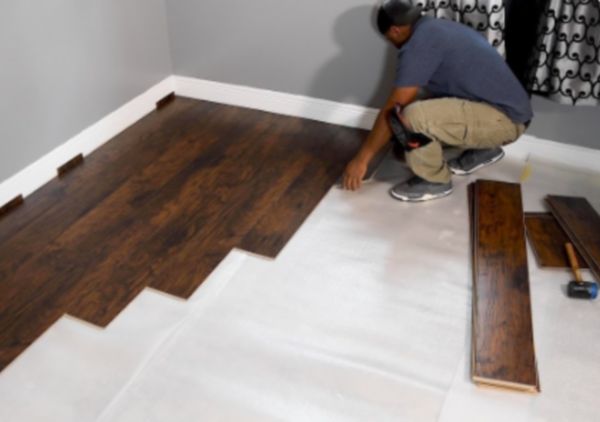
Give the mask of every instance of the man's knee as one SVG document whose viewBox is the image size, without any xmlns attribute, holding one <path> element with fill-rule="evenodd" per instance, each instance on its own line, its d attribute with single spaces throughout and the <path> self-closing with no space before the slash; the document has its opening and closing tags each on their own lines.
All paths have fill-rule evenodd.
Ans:
<svg viewBox="0 0 600 422">
<path fill-rule="evenodd" d="M 414 102 L 405 107 L 399 117 L 405 127 L 410 131 L 416 133 L 424 133 L 425 125 L 425 116 L 421 102 Z"/>
<path fill-rule="evenodd" d="M 415 127 L 418 128 L 422 127 L 415 116 L 420 114 L 412 104 L 411 106 L 407 107 L 408 113 L 409 114 L 393 112 L 390 118 L 390 125 L 394 136 L 395 144 L 407 151 L 423 147 L 431 142 L 431 138 L 418 130 L 414 130 Z"/>
</svg>

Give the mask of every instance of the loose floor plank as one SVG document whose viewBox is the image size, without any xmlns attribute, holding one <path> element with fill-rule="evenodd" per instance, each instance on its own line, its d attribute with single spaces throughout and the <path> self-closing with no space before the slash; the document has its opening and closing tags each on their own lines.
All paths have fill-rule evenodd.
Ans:
<svg viewBox="0 0 600 422">
<path fill-rule="evenodd" d="M 525 213 L 525 222 L 527 235 L 537 260 L 540 267 L 557 268 L 570 268 L 567 255 L 565 248 L 565 244 L 570 241 L 566 234 L 551 213 Z M 576 251 L 578 262 L 581 268 L 588 268 L 582 256 Z"/>
<path fill-rule="evenodd" d="M 534 346 L 526 248 L 520 185 L 501 182 L 479 180 L 472 187 L 472 226 L 473 266 L 473 313 L 472 378 L 478 384 L 530 392 L 539 392 L 539 384 Z"/>
<path fill-rule="evenodd" d="M 553 215 L 572 241 L 575 247 L 580 253 L 597 280 L 600 280 L 600 216 L 598 213 L 585 198 L 549 195 L 546 200 L 550 208 Z"/>
<path fill-rule="evenodd" d="M 169 106 L 150 114 L 87 157 L 84 166 L 60 179 L 55 179 L 29 197 L 25 203 L 0 221 L 0 370 L 8 364 L 56 320 L 66 312 L 99 325 L 106 325 L 147 285 L 187 298 L 233 247 L 245 247 L 254 253 L 262 251 L 260 242 L 243 242 L 259 233 L 261 241 L 280 249 L 340 175 L 346 163 L 357 150 L 366 132 L 322 123 L 176 97 Z"/>
</svg>

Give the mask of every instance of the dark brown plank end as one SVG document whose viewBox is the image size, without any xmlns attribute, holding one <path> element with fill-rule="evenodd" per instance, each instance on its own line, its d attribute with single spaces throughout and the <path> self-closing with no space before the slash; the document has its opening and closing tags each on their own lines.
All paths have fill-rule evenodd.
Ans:
<svg viewBox="0 0 600 422">
<path fill-rule="evenodd" d="M 24 199 L 22 195 L 18 195 L 18 196 L 14 198 L 5 204 L 1 207 L 0 208 L 0 218 L 1 218 L 8 214 L 15 209 L 24 203 Z"/>
<path fill-rule="evenodd" d="M 156 104 L 156 110 L 160 110 L 167 106 L 169 104 L 174 101 L 175 97 L 175 93 L 171 92 L 166 96 L 158 101 Z"/>
<path fill-rule="evenodd" d="M 57 169 L 59 179 L 63 177 L 75 168 L 84 162 L 84 159 L 83 154 L 79 154 L 76 156 L 68 161 Z"/>
</svg>

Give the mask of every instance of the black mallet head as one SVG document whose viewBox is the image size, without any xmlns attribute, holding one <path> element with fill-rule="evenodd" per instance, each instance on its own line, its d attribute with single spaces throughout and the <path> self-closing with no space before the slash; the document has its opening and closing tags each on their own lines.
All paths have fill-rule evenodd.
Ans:
<svg viewBox="0 0 600 422">
<path fill-rule="evenodd" d="M 581 275 L 573 246 L 570 242 L 565 245 L 570 264 L 576 280 L 568 283 L 567 290 L 567 295 L 572 298 L 589 299 L 595 299 L 598 295 L 598 286 L 596 283 L 583 281 Z"/>
</svg>

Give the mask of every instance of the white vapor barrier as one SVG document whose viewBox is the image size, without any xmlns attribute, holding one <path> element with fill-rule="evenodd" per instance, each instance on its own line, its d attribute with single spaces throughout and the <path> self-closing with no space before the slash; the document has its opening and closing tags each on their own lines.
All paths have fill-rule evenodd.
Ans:
<svg viewBox="0 0 600 422">
<path fill-rule="evenodd" d="M 62 318 L 0 374 L 0 420 L 4 422 L 13 421 L 91 421 L 95 419 L 153 352 L 185 316 L 185 308 L 180 301 L 147 289 L 105 330 L 69 317 Z"/>
<path fill-rule="evenodd" d="M 62 317 L 42 336 L 0 374 L 0 422 L 16 421 L 49 421 L 74 422 L 95 421 L 114 398 L 143 368 L 149 359 L 168 338 L 176 333 L 178 328 L 191 313 L 192 308 L 200 309 L 210 303 L 245 259 L 247 255 L 233 250 L 187 302 L 151 289 L 145 289 L 105 330 L 68 316 Z"/>
<path fill-rule="evenodd" d="M 529 259 L 535 342 L 543 393 L 536 396 L 474 387 L 469 378 L 471 319 L 471 271 L 467 185 L 476 178 L 518 182 L 525 175 L 523 187 L 525 210 L 542 210 L 542 197 L 548 193 L 584 195 L 596 206 L 599 194 L 596 175 L 545 163 L 530 156 L 529 163 L 510 156 L 470 177 L 454 177 L 454 193 L 447 198 L 420 204 L 407 204 L 391 199 L 386 190 L 408 174 L 395 163 L 386 162 L 375 179 L 357 193 L 332 189 L 276 260 L 265 260 L 234 250 L 188 302 L 172 300 L 166 308 L 142 295 L 104 332 L 81 325 L 60 338 L 61 323 L 55 325 L 0 376 L 0 420 L 14 422 L 38 420 L 126 422 L 179 421 L 406 421 L 410 422 L 597 421 L 597 393 L 600 389 L 600 326 L 597 322 L 599 302 L 578 301 L 565 297 L 564 286 L 572 277 L 567 270 L 540 270 L 529 250 Z M 141 350 L 141 338 L 153 339 Z M 130 363 L 120 372 L 124 358 Z M 64 344 L 79 345 L 76 351 Z"/>
<path fill-rule="evenodd" d="M 582 170 L 565 165 L 548 162 L 533 154 L 528 158 L 526 176 L 523 185 L 524 207 L 526 211 L 547 211 L 545 204 L 545 198 L 548 194 L 585 197 L 598 212 L 600 212 L 600 162 L 597 172 Z"/>
<path fill-rule="evenodd" d="M 390 183 L 369 183 L 359 194 L 333 189 L 275 262 L 247 259 L 216 301 L 199 311 L 161 349 L 143 371 L 103 414 L 102 421 L 184 421 L 188 420 L 251 421 L 285 420 L 290 421 L 436 421 L 459 364 L 467 349 L 465 338 L 470 325 L 470 267 L 466 178 L 456 180 L 455 194 L 443 200 L 421 204 L 407 204 L 392 200 L 387 193 Z M 518 181 L 524 163 L 507 160 L 481 174 L 500 179 Z"/>
</svg>

